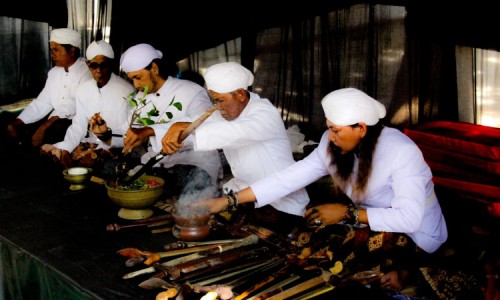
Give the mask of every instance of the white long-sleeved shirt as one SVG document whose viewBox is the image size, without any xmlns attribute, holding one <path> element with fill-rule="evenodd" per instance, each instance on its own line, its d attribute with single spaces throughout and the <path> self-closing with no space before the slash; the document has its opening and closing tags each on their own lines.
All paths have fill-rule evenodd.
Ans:
<svg viewBox="0 0 500 300">
<path fill-rule="evenodd" d="M 108 145 L 100 140 L 92 133 L 86 138 L 88 130 L 88 123 L 94 114 L 99 112 L 102 118 L 106 121 L 106 125 L 112 130 L 113 134 L 122 135 L 126 133 L 129 123 L 129 117 L 132 108 L 128 103 L 126 99 L 129 94 L 134 91 L 133 85 L 124 79 L 112 73 L 111 78 L 104 87 L 98 88 L 96 81 L 92 79 L 81 84 L 76 91 L 76 114 L 72 120 L 72 124 L 67 131 L 64 140 L 54 145 L 55 147 L 71 152 L 82 142 L 88 142 L 98 144 L 98 148 L 107 149 L 117 147 L 123 147 L 123 137 L 113 137 L 111 145 Z"/>
<path fill-rule="evenodd" d="M 76 111 L 76 90 L 79 84 L 93 78 L 84 59 L 80 57 L 73 65 L 69 67 L 67 72 L 61 67 L 56 66 L 49 70 L 48 76 L 44 88 L 40 93 L 21 113 L 18 117 L 26 124 L 34 123 L 42 119 L 50 113 L 49 118 L 53 116 L 57 116 L 61 118 L 65 118 L 72 119 Z"/>
<path fill-rule="evenodd" d="M 283 121 L 276 107 L 267 99 L 262 98 L 254 93 L 250 93 L 250 102 L 236 119 L 228 121 L 223 118 L 219 111 L 215 111 L 207 120 L 197 128 L 192 136 L 185 143 L 191 142 L 194 147 L 195 151 L 203 151 L 215 149 L 222 149 L 230 167 L 234 178 L 228 185 L 232 189 L 237 191 L 246 187 L 256 181 L 266 177 L 293 164 L 294 162 L 290 142 Z M 257 202 L 256 208 L 269 204 L 280 211 L 295 215 L 302 216 L 309 201 L 308 195 L 305 189 L 297 189 L 284 194 L 266 203 Z"/>
<path fill-rule="evenodd" d="M 159 112 L 159 117 L 149 117 L 157 123 L 150 126 L 155 132 L 155 135 L 150 137 L 151 149 L 140 158 L 143 164 L 162 150 L 161 140 L 168 129 L 170 125 L 180 120 L 194 120 L 200 116 L 213 105 L 205 89 L 192 81 L 179 79 L 172 77 L 168 77 L 166 81 L 160 89 L 155 93 L 149 93 L 146 97 L 148 105 L 141 109 L 141 117 L 147 117 L 146 113 L 152 109 L 154 105 Z M 222 168 L 219 154 L 217 150 L 210 151 L 205 153 L 197 152 L 187 149 L 186 151 L 178 152 L 171 155 L 167 156 L 155 165 L 162 165 L 167 168 L 177 164 L 183 164 L 194 165 L 202 168 L 208 172 L 214 182 L 216 182 L 220 174 Z M 175 106 L 168 106 L 173 101 L 182 103 L 182 109 L 180 112 Z M 165 112 L 172 112 L 173 118 L 169 119 Z M 137 95 L 137 99 L 144 97 L 142 92 Z"/>
<path fill-rule="evenodd" d="M 361 204 L 366 209 L 370 228 L 375 231 L 400 232 L 409 235 L 417 245 L 427 252 L 431 253 L 437 250 L 446 240 L 448 235 L 446 223 L 437 198 L 435 194 L 431 171 L 417 145 L 399 130 L 391 128 L 384 128 L 380 136 L 374 153 L 372 169 L 363 199 L 353 198 L 353 191 L 350 185 L 343 191 L 354 201 Z M 306 186 L 311 183 L 326 175 L 335 173 L 336 168 L 331 166 L 331 159 L 328 154 L 328 130 L 323 135 L 317 148 L 307 157 L 286 169 L 250 185 L 260 205 L 265 205 L 290 192 Z M 358 162 L 356 157 L 352 178 L 356 179 Z"/>
</svg>

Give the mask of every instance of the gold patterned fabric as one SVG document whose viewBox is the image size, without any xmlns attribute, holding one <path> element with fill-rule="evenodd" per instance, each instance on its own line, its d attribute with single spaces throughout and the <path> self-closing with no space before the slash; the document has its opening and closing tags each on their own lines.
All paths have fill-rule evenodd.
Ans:
<svg viewBox="0 0 500 300">
<path fill-rule="evenodd" d="M 344 264 L 344 269 L 349 270 L 339 275 L 347 275 L 358 271 L 369 270 L 374 270 L 385 272 L 395 269 L 405 268 L 415 268 L 418 261 L 416 258 L 422 252 L 408 236 L 400 233 L 382 232 L 371 231 L 369 227 L 359 228 L 350 225 L 338 224 L 327 226 L 320 230 L 310 229 L 305 229 L 296 234 L 292 243 L 299 248 L 311 247 L 313 253 L 321 249 L 327 249 L 333 253 L 332 259 L 321 266 L 327 269 L 331 268 L 337 260 Z"/>
</svg>

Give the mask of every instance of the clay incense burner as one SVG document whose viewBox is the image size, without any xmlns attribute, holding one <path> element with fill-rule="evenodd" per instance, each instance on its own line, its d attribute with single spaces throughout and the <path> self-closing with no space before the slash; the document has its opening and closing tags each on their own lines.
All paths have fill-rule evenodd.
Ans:
<svg viewBox="0 0 500 300">
<path fill-rule="evenodd" d="M 176 207 L 172 213 L 172 215 L 175 225 L 172 230 L 174 236 L 179 239 L 185 241 L 199 241 L 205 239 L 210 233 L 210 229 L 209 222 L 211 215 L 209 211 L 205 210 L 201 210 L 196 211 L 185 207 Z"/>
</svg>

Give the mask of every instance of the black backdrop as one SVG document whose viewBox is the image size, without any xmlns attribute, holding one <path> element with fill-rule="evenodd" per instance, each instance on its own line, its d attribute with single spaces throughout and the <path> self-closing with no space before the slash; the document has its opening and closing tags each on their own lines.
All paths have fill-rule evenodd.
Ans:
<svg viewBox="0 0 500 300">
<path fill-rule="evenodd" d="M 151 43 L 176 60 L 184 58 L 192 52 L 213 47 L 226 41 L 240 36 L 251 35 L 260 30 L 286 23 L 312 15 L 317 15 L 342 7 L 360 3 L 373 3 L 401 5 L 407 6 L 408 13 L 414 16 L 410 19 L 422 32 L 439 41 L 447 40 L 453 43 L 488 49 L 500 50 L 500 40 L 496 35 L 500 26 L 497 20 L 498 12 L 491 2 L 479 0 L 448 5 L 434 1 L 388 0 L 371 0 L 367 1 L 351 0 L 332 1 L 316 0 L 309 0 L 300 5 L 273 3 L 266 1 L 254 1 L 246 3 L 229 2 L 224 4 L 205 1 L 200 3 L 180 1 L 173 5 L 161 0 L 142 0 L 137 2 L 113 1 L 112 6 L 111 42 L 125 49 L 132 45 L 142 42 Z M 0 15 L 38 21 L 44 21 L 57 28 L 67 26 L 67 8 L 65 0 L 42 1 L 38 0 L 17 0 L 11 1 L 0 9 Z"/>
</svg>

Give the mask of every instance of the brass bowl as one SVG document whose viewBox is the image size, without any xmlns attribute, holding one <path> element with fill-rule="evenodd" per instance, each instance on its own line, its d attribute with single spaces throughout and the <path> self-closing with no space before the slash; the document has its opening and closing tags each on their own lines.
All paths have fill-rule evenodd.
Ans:
<svg viewBox="0 0 500 300">
<path fill-rule="evenodd" d="M 161 196 L 163 194 L 165 181 L 162 178 L 154 176 L 144 175 L 140 177 L 145 181 L 153 179 L 160 183 L 158 186 L 149 189 L 125 190 L 117 188 L 115 184 L 108 180 L 105 184 L 108 196 L 112 202 L 122 208 L 118 211 L 118 216 L 124 219 L 135 220 L 148 218 L 152 216 L 154 212 L 150 208 Z"/>
<path fill-rule="evenodd" d="M 181 214 L 174 210 L 172 213 L 172 215 L 175 225 L 172 229 L 173 236 L 177 238 L 184 241 L 199 241 L 205 239 L 210 233 L 210 229 L 209 222 L 211 215 L 208 211 L 198 212 L 188 211 L 184 210 L 185 213 Z"/>
<path fill-rule="evenodd" d="M 66 181 L 70 182 L 70 186 L 69 188 L 74 191 L 84 189 L 91 176 L 91 174 L 93 170 L 91 168 L 79 167 L 73 167 L 75 168 L 70 168 L 66 169 L 63 171 L 63 175 Z"/>
</svg>

